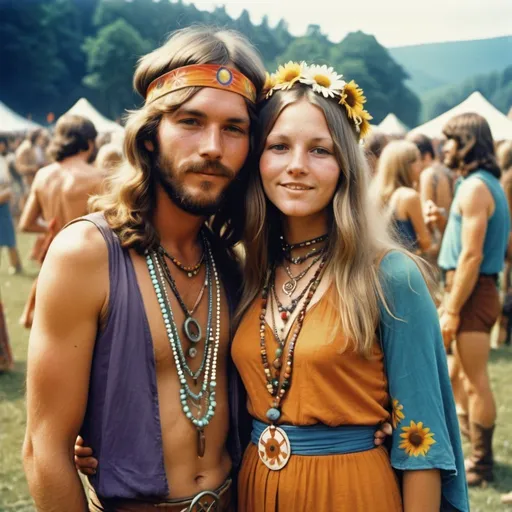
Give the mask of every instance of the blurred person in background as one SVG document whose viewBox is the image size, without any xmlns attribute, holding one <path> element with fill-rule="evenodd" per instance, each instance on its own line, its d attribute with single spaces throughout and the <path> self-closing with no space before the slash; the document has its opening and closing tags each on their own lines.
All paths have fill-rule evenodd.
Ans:
<svg viewBox="0 0 512 512">
<path fill-rule="evenodd" d="M 430 138 L 422 134 L 409 134 L 405 139 L 414 143 L 420 152 L 420 158 L 422 169 L 419 182 L 419 191 L 422 204 L 426 211 L 432 203 L 448 213 L 450 208 L 453 197 L 453 186 L 451 173 L 450 169 L 437 160 L 432 142 Z"/>
<path fill-rule="evenodd" d="M 477 114 L 469 113 L 456 116 L 447 123 L 443 130 L 446 141 L 443 146 L 445 164 L 459 174 L 459 178 L 443 238 L 438 263 L 445 273 L 445 294 L 440 320 L 445 343 L 448 347 L 454 340 L 454 372 L 458 366 L 465 389 L 460 386 L 461 379 L 455 379 L 452 383 L 458 405 L 461 430 L 468 434 L 471 442 L 471 456 L 466 460 L 467 485 L 476 486 L 494 479 L 493 469 L 494 463 L 492 444 L 496 418 L 496 407 L 489 378 L 487 366 L 490 348 L 490 333 L 500 313 L 501 308 L 497 284 L 498 274 L 502 271 L 510 233 L 510 217 L 507 200 L 500 183 L 501 171 L 497 163 L 491 131 L 487 121 Z M 434 208 L 430 214 L 434 222 L 447 222 L 439 209 Z"/>
<path fill-rule="evenodd" d="M 83 117 L 69 114 L 61 117 L 56 124 L 54 137 L 47 152 L 54 162 L 38 172 L 31 188 L 30 193 L 21 217 L 19 226 L 22 232 L 44 234 L 44 240 L 38 248 L 37 260 L 42 264 L 49 246 L 56 234 L 70 221 L 87 213 L 87 203 L 90 196 L 99 193 L 104 174 L 88 163 L 95 149 L 96 130 L 92 122 Z M 20 320 L 21 324 L 28 328 L 31 326 L 35 302 L 35 282 Z"/>
<path fill-rule="evenodd" d="M 503 306 L 501 322 L 501 330 L 499 338 L 499 342 L 504 342 L 509 346 L 511 342 L 512 332 L 512 284 L 511 280 L 512 262 L 512 240 L 509 240 L 509 246 L 503 277 L 501 281 L 501 289 L 503 296 Z M 506 195 L 512 222 L 512 141 L 503 141 L 497 148 L 497 158 L 498 164 L 502 172 L 501 183 Z"/>
<path fill-rule="evenodd" d="M 108 174 L 115 170 L 120 163 L 122 162 L 123 158 L 122 147 L 115 143 L 110 142 L 102 146 L 98 151 L 94 164 L 97 169 L 105 171 Z"/>
<path fill-rule="evenodd" d="M 4 313 L 2 299 L 0 294 L 0 374 L 7 371 L 12 370 L 14 363 L 8 335 L 6 321 Z"/>
<path fill-rule="evenodd" d="M 30 192 L 30 188 L 39 169 L 46 164 L 45 150 L 49 141 L 48 133 L 42 129 L 36 129 L 29 133 L 23 142 L 18 147 L 15 154 L 15 160 L 17 172 L 22 176 L 26 195 Z"/>
<path fill-rule="evenodd" d="M 8 167 L 8 161 L 6 157 L 7 149 L 7 141 L 4 139 L 0 139 L 0 249 L 7 248 L 10 266 L 9 269 L 9 274 L 18 274 L 22 272 L 22 267 L 17 248 L 15 232 L 11 210 L 11 204 L 13 197 L 13 190 L 11 184 L 11 178 Z"/>
<path fill-rule="evenodd" d="M 380 156 L 385 146 L 388 144 L 389 140 L 388 136 L 376 130 L 372 130 L 369 134 L 364 141 L 364 151 L 366 156 L 370 171 L 371 175 L 375 174 L 378 164 Z"/>
<path fill-rule="evenodd" d="M 424 253 L 430 250 L 432 245 L 432 238 L 425 222 L 420 197 L 417 188 L 422 168 L 420 152 L 414 143 L 403 140 L 395 140 L 387 144 L 382 153 L 379 161 L 377 171 L 370 186 L 370 193 L 372 197 L 389 216 L 389 221 L 394 227 L 401 244 L 409 250 L 416 253 Z"/>
</svg>

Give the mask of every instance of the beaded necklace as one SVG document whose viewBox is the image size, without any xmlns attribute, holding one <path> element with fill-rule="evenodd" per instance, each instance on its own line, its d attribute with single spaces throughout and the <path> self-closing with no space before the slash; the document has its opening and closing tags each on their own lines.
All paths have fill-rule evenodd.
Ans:
<svg viewBox="0 0 512 512">
<path fill-rule="evenodd" d="M 306 241 L 300 242 L 294 244 L 290 244 L 284 240 L 284 236 L 281 235 L 280 238 L 283 251 L 289 252 L 290 251 L 298 248 L 302 248 L 317 244 L 323 242 L 327 240 L 329 236 L 328 233 L 320 236 Z"/>
<path fill-rule="evenodd" d="M 155 251 L 147 252 L 146 257 L 146 263 L 161 311 L 168 339 L 172 350 L 180 385 L 180 400 L 183 412 L 197 430 L 197 455 L 202 458 L 205 452 L 206 444 L 204 429 L 214 417 L 216 406 L 216 376 L 221 327 L 220 322 L 221 297 L 220 290 L 220 281 L 209 243 L 206 247 L 208 260 L 214 278 L 216 297 L 215 305 L 211 292 L 208 307 L 209 318 L 213 318 L 213 311 L 215 307 L 215 334 L 212 329 L 207 330 L 208 339 L 205 345 L 205 361 L 201 389 L 199 393 L 195 393 L 191 390 L 187 380 L 186 361 L 180 355 L 182 351 L 180 336 L 174 320 L 171 304 L 166 293 L 165 283 L 162 267 Z M 196 402 L 202 402 L 205 408 L 199 407 L 199 417 L 195 417 L 188 404 L 196 406 Z"/>
<path fill-rule="evenodd" d="M 289 278 L 289 280 L 285 281 L 282 286 L 282 290 L 287 296 L 291 297 L 295 291 L 298 283 L 321 258 L 326 249 L 322 249 L 317 257 L 313 259 L 311 263 L 303 270 L 299 274 L 294 277 L 288 264 L 284 264 L 285 271 Z"/>
<path fill-rule="evenodd" d="M 286 465 L 290 456 L 290 444 L 286 432 L 275 424 L 281 416 L 282 402 L 291 382 L 295 346 L 302 328 L 307 309 L 320 283 L 327 258 L 325 253 L 316 271 L 311 285 L 297 317 L 297 323 L 290 340 L 285 364 L 283 366 L 284 350 L 280 343 L 271 366 L 267 356 L 265 319 L 268 305 L 272 298 L 269 294 L 271 282 L 275 277 L 275 272 L 271 272 L 262 292 L 260 322 L 260 353 L 266 381 L 267 392 L 272 396 L 272 405 L 268 410 L 266 415 L 271 425 L 265 429 L 259 438 L 258 451 L 260 458 L 265 465 L 273 470 L 280 470 Z M 279 457 L 275 456 L 274 450 L 279 450 Z M 272 376 L 272 367 L 275 371 Z M 281 379 L 281 369 L 283 374 Z"/>
<path fill-rule="evenodd" d="M 305 255 L 296 257 L 292 257 L 291 252 L 292 250 L 316 245 L 325 241 L 328 240 L 329 236 L 327 233 L 318 237 L 298 243 L 292 244 L 287 243 L 282 235 L 280 236 L 281 244 L 281 248 L 284 258 L 288 261 L 292 263 L 297 265 L 303 263 L 309 259 L 316 256 L 316 255 L 325 251 L 325 247 L 319 250 L 314 247 Z"/>
<path fill-rule="evenodd" d="M 181 263 L 178 259 L 171 255 L 160 245 L 158 250 L 164 255 L 179 269 L 187 275 L 187 277 L 191 278 L 197 275 L 204 261 L 205 257 L 205 252 L 204 248 L 200 260 L 195 265 L 191 266 L 186 266 Z"/>
</svg>

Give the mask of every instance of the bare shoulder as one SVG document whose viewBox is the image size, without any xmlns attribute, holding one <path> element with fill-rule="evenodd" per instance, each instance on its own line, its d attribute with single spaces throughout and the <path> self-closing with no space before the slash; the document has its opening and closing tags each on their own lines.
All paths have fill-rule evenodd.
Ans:
<svg viewBox="0 0 512 512">
<path fill-rule="evenodd" d="M 45 185 L 51 177 L 60 172 L 60 165 L 56 162 L 51 164 L 40 169 L 37 173 L 34 180 L 33 186 L 38 186 L 40 187 Z"/>
<path fill-rule="evenodd" d="M 437 170 L 432 166 L 426 168 L 421 172 L 420 177 L 420 181 L 423 183 L 431 183 L 435 177 Z"/>
<path fill-rule="evenodd" d="M 68 226 L 61 231 L 52 242 L 43 266 L 43 268 L 48 260 L 55 265 L 63 266 L 71 270 L 78 267 L 85 270 L 90 269 L 94 269 L 94 273 L 104 268 L 108 269 L 108 249 L 103 236 L 93 223 L 86 221 L 79 221 Z"/>
<path fill-rule="evenodd" d="M 482 180 L 478 179 L 466 179 L 460 186 L 458 202 L 461 209 L 469 208 L 474 209 L 486 208 L 493 203 L 492 195 L 488 188 Z"/>
<path fill-rule="evenodd" d="M 418 192 L 414 189 L 409 187 L 401 187 L 400 192 L 400 197 L 404 204 L 413 204 L 418 201 L 420 201 L 420 196 Z"/>
</svg>

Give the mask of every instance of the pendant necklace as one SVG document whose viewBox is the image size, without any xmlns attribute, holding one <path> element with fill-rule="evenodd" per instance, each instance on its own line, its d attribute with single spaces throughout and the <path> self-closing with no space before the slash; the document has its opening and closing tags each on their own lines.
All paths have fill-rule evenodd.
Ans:
<svg viewBox="0 0 512 512">
<path fill-rule="evenodd" d="M 282 290 L 285 295 L 291 297 L 295 291 L 297 287 L 298 282 L 305 276 L 314 265 L 320 261 L 325 250 L 322 250 L 316 258 L 314 258 L 310 264 L 296 276 L 293 276 L 290 268 L 286 263 L 284 266 L 285 271 L 289 278 L 289 280 L 285 281 L 282 286 Z"/>
<path fill-rule="evenodd" d="M 208 310 L 209 321 L 211 325 L 215 310 L 215 330 L 207 327 L 207 339 L 205 346 L 204 364 L 201 371 L 195 373 L 192 377 L 198 379 L 202 376 L 201 390 L 198 394 L 190 389 L 187 378 L 190 374 L 187 370 L 188 366 L 184 357 L 179 333 L 173 316 L 171 304 L 167 295 L 162 266 L 156 251 L 146 252 L 146 262 L 150 276 L 161 311 L 168 339 L 171 346 L 180 385 L 180 400 L 183 412 L 197 430 L 197 453 L 200 458 L 204 456 L 206 447 L 206 441 L 204 430 L 214 417 L 216 406 L 216 377 L 221 328 L 220 322 L 221 296 L 220 280 L 210 247 L 206 242 L 205 248 L 215 287 L 215 302 L 213 298 L 213 286 L 210 286 Z M 190 408 L 190 404 L 202 402 L 205 407 L 200 407 L 199 416 L 195 417 Z"/>
<path fill-rule="evenodd" d="M 307 309 L 320 283 L 327 258 L 325 253 L 316 271 L 311 285 L 297 317 L 297 322 L 290 340 L 285 364 L 283 364 L 284 352 L 283 348 L 280 344 L 274 360 L 270 366 L 267 354 L 266 339 L 266 327 L 265 322 L 267 307 L 272 299 L 269 295 L 272 280 L 275 280 L 275 272 L 271 272 L 263 289 L 261 299 L 260 330 L 260 353 L 268 392 L 272 398 L 272 405 L 268 410 L 266 415 L 271 424 L 261 433 L 258 443 L 258 453 L 262 462 L 271 470 L 280 470 L 286 465 L 290 457 L 291 452 L 289 439 L 285 431 L 275 424 L 281 416 L 282 401 L 291 384 L 294 352 L 296 343 L 302 328 Z"/>
<path fill-rule="evenodd" d="M 193 310 L 189 311 L 180 294 L 175 281 L 170 272 L 163 259 L 165 275 L 171 289 L 177 300 L 185 316 L 185 320 L 183 327 L 184 334 L 191 343 L 196 344 L 201 340 L 203 332 L 200 325 L 196 318 L 193 315 Z M 203 244 L 207 244 L 206 239 L 203 235 Z"/>
</svg>

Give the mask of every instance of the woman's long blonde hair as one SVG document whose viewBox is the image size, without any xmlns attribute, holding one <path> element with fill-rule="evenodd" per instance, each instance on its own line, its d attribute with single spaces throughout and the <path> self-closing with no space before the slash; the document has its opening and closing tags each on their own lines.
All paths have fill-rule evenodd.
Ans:
<svg viewBox="0 0 512 512">
<path fill-rule="evenodd" d="M 420 158 L 420 153 L 416 145 L 412 142 L 404 140 L 395 140 L 387 144 L 382 153 L 377 167 L 377 171 L 372 181 L 370 188 L 370 196 L 382 207 L 388 205 L 392 195 L 399 187 L 407 187 L 412 188 L 414 185 L 411 173 L 411 166 L 416 160 Z"/>
<path fill-rule="evenodd" d="M 312 91 L 310 87 L 297 83 L 289 91 L 277 91 L 265 104 L 260 115 L 260 134 L 258 147 L 260 155 L 266 139 L 282 111 L 288 106 L 304 99 L 317 106 L 323 111 L 333 139 L 336 157 L 341 170 L 338 186 L 330 207 L 330 228 L 329 257 L 326 271 L 333 276 L 336 293 L 335 305 L 339 314 L 335 329 L 342 327 L 347 338 L 353 342 L 356 350 L 367 357 L 372 353 L 379 319 L 379 299 L 386 303 L 379 275 L 379 263 L 382 256 L 391 249 L 407 252 L 391 240 L 378 222 L 379 216 L 372 212 L 367 196 L 369 171 L 353 127 L 349 122 L 345 113 L 334 100 L 326 99 Z M 246 225 L 244 236 L 246 254 L 243 293 L 236 317 L 237 323 L 261 291 L 267 277 L 268 269 L 280 259 L 279 238 L 281 222 L 280 214 L 275 207 L 265 196 L 259 173 L 253 173 L 250 178 L 246 201 Z M 423 265 L 415 256 L 411 256 L 423 270 Z"/>
<path fill-rule="evenodd" d="M 156 202 L 156 183 L 152 162 L 154 157 L 144 144 L 149 140 L 156 146 L 156 132 L 163 115 L 174 111 L 194 96 L 202 88 L 190 87 L 169 94 L 129 114 L 126 125 L 124 143 L 125 160 L 110 178 L 107 187 L 108 193 L 91 198 L 90 211 L 103 211 L 108 224 L 117 234 L 124 248 L 133 248 L 141 253 L 159 243 L 159 237 L 151 222 Z M 265 71 L 262 61 L 254 47 L 238 32 L 227 30 L 219 31 L 206 27 L 190 27 L 174 32 L 164 45 L 140 59 L 134 78 L 134 87 L 141 96 L 145 97 L 148 86 L 156 78 L 173 69 L 192 64 L 204 64 L 213 63 L 235 67 L 251 80 L 259 94 L 265 82 Z M 210 221 L 210 226 L 215 234 L 230 248 L 241 238 L 243 226 L 243 189 L 246 183 L 251 157 L 246 164 L 228 191 L 224 204 Z M 256 118 L 256 107 L 246 100 L 252 126 Z"/>
</svg>

